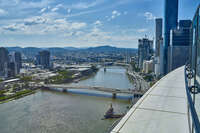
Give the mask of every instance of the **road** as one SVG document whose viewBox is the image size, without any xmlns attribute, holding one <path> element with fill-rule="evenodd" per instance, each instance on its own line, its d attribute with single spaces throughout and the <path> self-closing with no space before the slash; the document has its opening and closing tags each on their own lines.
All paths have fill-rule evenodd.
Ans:
<svg viewBox="0 0 200 133">
<path fill-rule="evenodd" d="M 127 74 L 131 76 L 133 79 L 135 83 L 135 88 L 139 90 L 144 90 L 144 91 L 148 90 L 150 86 L 149 87 L 149 83 L 144 80 L 139 74 L 133 71 L 132 72 L 132 67 L 130 64 L 127 71 Z"/>
</svg>

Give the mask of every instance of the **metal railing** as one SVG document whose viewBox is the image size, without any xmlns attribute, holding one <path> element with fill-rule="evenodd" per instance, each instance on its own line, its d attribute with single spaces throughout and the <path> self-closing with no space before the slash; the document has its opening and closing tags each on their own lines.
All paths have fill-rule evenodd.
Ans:
<svg viewBox="0 0 200 133">
<path fill-rule="evenodd" d="M 199 91 L 198 87 L 193 86 L 187 82 L 189 81 L 187 80 L 191 80 L 194 76 L 194 74 L 189 64 L 185 66 L 185 83 L 187 96 L 188 106 L 188 111 L 189 111 L 188 115 L 191 115 L 191 119 L 192 120 L 188 119 L 190 128 L 190 132 L 193 133 L 200 133 L 200 124 L 199 120 L 195 107 L 195 98 L 192 98 L 192 94 L 193 96 L 194 97 Z M 189 122 L 191 121 L 192 123 Z"/>
</svg>

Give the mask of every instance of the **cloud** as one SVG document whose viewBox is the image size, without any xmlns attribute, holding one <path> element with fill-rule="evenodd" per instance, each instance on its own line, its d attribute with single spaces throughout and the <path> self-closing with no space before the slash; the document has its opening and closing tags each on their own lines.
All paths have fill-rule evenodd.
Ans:
<svg viewBox="0 0 200 133">
<path fill-rule="evenodd" d="M 25 28 L 26 27 L 22 24 L 10 24 L 12 25 L 4 26 L 3 29 L 5 30 L 14 32 L 12 31 L 15 31 L 24 30 Z"/>
<path fill-rule="evenodd" d="M 43 24 L 47 22 L 47 18 L 46 20 L 45 18 L 40 16 L 35 16 L 37 17 L 28 18 L 30 19 L 25 19 L 24 25 L 32 25 Z"/>
<path fill-rule="evenodd" d="M 138 29 L 137 32 L 141 33 L 146 32 L 149 30 L 146 28 L 141 28 L 143 29 Z"/>
<path fill-rule="evenodd" d="M 121 13 L 115 10 L 113 12 L 112 10 L 112 15 L 115 16 L 120 16 L 121 14 Z"/>
<path fill-rule="evenodd" d="M 41 13 L 45 12 L 47 8 L 42 8 L 39 13 Z"/>
<path fill-rule="evenodd" d="M 70 12 L 71 14 L 71 9 L 69 7 L 67 10 L 68 15 Z"/>
<path fill-rule="evenodd" d="M 54 12 L 58 10 L 60 8 L 54 7 L 56 8 L 52 8 L 51 11 Z"/>
<path fill-rule="evenodd" d="M 76 9 L 85 9 L 93 7 L 103 3 L 105 1 L 103 0 L 95 0 L 97 1 L 90 2 L 86 3 L 88 2 L 81 2 L 71 5 L 71 8 Z"/>
<path fill-rule="evenodd" d="M 102 24 L 102 22 L 98 20 L 94 22 L 94 25 L 97 26 L 101 26 Z"/>
<path fill-rule="evenodd" d="M 18 3 L 18 5 L 22 8 L 27 8 L 25 9 L 30 8 L 39 8 L 47 6 L 55 1 L 53 0 L 39 0 L 41 1 L 33 2 L 27 2 L 23 1 Z"/>
<path fill-rule="evenodd" d="M 1 9 L 0 10 L 0 16 L 4 16 L 8 14 L 7 13 L 5 10 Z"/>
<path fill-rule="evenodd" d="M 1 29 L 0 27 L 1 32 L 2 30 L 6 32 L 6 31 L 18 34 L 34 34 L 32 35 L 39 34 L 47 34 L 45 35 L 52 34 L 62 34 L 71 32 L 75 32 L 86 27 L 87 27 L 87 23 L 83 22 L 73 21 L 69 21 L 65 19 L 61 19 L 55 18 L 58 16 L 57 13 L 53 13 L 47 14 L 49 13 L 45 13 L 40 16 L 36 16 L 24 19 L 21 20 L 16 23 L 4 26 Z"/>
<path fill-rule="evenodd" d="M 145 11 L 144 16 L 147 20 L 154 20 L 156 17 L 150 12 L 146 12 Z"/>
<path fill-rule="evenodd" d="M 90 46 L 93 45 L 106 45 L 111 44 L 117 46 L 117 45 L 123 47 L 132 47 L 132 46 L 135 42 L 137 45 L 137 41 L 139 37 L 132 34 L 125 34 L 121 33 L 119 34 L 115 34 L 118 32 L 112 31 L 113 32 L 105 31 L 97 27 L 95 27 L 84 33 L 81 33 L 81 36 L 77 36 L 76 40 L 79 42 L 80 40 L 82 43 L 82 44 Z"/>
<path fill-rule="evenodd" d="M 111 17 L 110 17 L 106 20 L 111 21 L 113 19 L 114 19 L 122 14 L 118 11 L 117 10 L 113 10 L 112 13 Z"/>
<path fill-rule="evenodd" d="M 51 9 L 52 12 L 54 12 L 58 10 L 60 10 L 58 9 L 65 7 L 61 4 L 57 4 L 54 8 Z"/>
</svg>

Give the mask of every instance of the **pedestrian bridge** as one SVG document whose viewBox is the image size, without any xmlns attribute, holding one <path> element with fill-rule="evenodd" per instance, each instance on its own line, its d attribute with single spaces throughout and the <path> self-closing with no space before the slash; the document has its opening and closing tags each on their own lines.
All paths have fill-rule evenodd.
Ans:
<svg viewBox="0 0 200 133">
<path fill-rule="evenodd" d="M 142 96 L 145 92 L 144 90 L 128 89 L 123 89 L 111 88 L 96 86 L 80 86 L 78 85 L 72 86 L 65 84 L 47 84 L 43 85 L 43 87 L 50 88 L 62 88 L 63 90 L 63 91 L 67 92 L 68 89 L 87 89 L 91 90 L 104 92 L 111 93 L 113 94 L 113 98 L 117 96 L 115 95 L 122 93 L 127 94 L 131 94 L 135 96 Z"/>
<path fill-rule="evenodd" d="M 184 67 L 181 67 L 171 72 L 160 80 L 144 94 L 142 98 L 138 101 L 112 130 L 111 133 L 190 133 L 191 129 L 191 125 L 192 121 L 192 118 L 189 112 L 188 104 L 188 100 L 186 90 Z"/>
</svg>

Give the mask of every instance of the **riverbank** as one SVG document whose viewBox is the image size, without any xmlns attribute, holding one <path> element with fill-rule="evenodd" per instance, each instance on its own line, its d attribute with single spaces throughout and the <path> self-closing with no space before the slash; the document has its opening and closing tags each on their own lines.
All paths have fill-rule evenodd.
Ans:
<svg viewBox="0 0 200 133">
<path fill-rule="evenodd" d="M 67 69 L 63 70 L 59 70 L 57 73 L 59 74 L 57 75 L 45 80 L 45 83 L 50 84 L 67 84 L 71 83 L 75 82 L 73 83 L 78 83 L 79 81 L 84 80 L 91 77 L 92 76 L 98 71 L 98 68 L 94 67 L 90 67 L 92 68 L 83 69 L 83 70 L 78 72 L 74 70 L 71 70 L 71 71 Z"/>
<path fill-rule="evenodd" d="M 4 103 L 17 99 L 24 97 L 28 95 L 34 94 L 36 91 L 36 89 L 26 89 L 20 88 L 20 85 L 16 84 L 7 89 L 3 90 L 0 90 L 0 104 L 3 103 Z M 74 74 L 66 70 L 59 71 L 59 74 L 61 74 L 55 77 L 47 79 L 50 80 L 54 79 L 54 83 L 56 84 L 67 83 L 78 83 L 80 81 L 88 79 L 95 75 L 98 71 L 98 69 L 90 69 L 92 70 L 88 73 L 84 75 L 82 75 L 78 77 L 73 77 L 72 74 Z M 33 82 L 32 80 L 28 81 L 27 82 L 27 83 L 32 81 Z M 48 83 L 49 81 L 45 80 L 47 81 L 43 81 Z M 14 90 L 18 90 L 19 91 L 14 91 Z M 58 81 L 60 82 L 57 82 Z"/>
<path fill-rule="evenodd" d="M 35 93 L 37 91 L 35 90 L 25 90 L 17 92 L 16 93 L 12 95 L 8 95 L 2 96 L 0 98 L 0 104 L 8 102 L 14 100 L 27 96 Z"/>
</svg>

